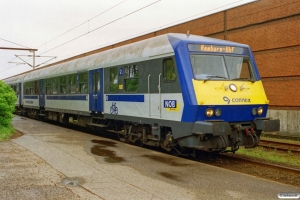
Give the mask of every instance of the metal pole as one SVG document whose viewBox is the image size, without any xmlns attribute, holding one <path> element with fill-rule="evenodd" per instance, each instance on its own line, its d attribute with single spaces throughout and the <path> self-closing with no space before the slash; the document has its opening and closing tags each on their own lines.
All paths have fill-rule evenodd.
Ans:
<svg viewBox="0 0 300 200">
<path fill-rule="evenodd" d="M 35 68 L 35 51 L 33 51 L 33 71 Z"/>
</svg>

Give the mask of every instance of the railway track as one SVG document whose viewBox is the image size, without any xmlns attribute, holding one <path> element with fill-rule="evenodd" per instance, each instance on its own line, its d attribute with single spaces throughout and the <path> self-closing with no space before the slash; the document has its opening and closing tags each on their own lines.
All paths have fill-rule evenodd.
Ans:
<svg viewBox="0 0 300 200">
<path fill-rule="evenodd" d="M 260 161 L 243 157 L 236 155 L 226 154 L 220 153 L 222 154 L 214 155 L 210 154 L 207 158 L 199 157 L 195 160 L 199 162 L 226 169 L 245 174 L 248 174 L 256 177 L 270 180 L 300 187 L 300 178 L 299 180 L 300 173 L 300 169 L 269 163 L 266 161 Z"/>
<path fill-rule="evenodd" d="M 274 149 L 281 151 L 283 151 L 295 153 L 300 153 L 300 144 L 292 143 L 281 142 L 279 141 L 267 140 L 261 139 L 259 145 L 257 145 L 265 148 Z"/>
</svg>

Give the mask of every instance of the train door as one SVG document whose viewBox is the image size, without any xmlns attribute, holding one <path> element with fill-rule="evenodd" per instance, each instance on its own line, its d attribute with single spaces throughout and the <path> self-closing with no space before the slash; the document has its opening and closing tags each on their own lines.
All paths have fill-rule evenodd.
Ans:
<svg viewBox="0 0 300 200">
<path fill-rule="evenodd" d="M 157 60 L 155 60 L 151 61 L 150 66 L 151 71 L 150 72 L 148 76 L 148 85 L 149 105 L 149 116 L 154 118 L 161 117 L 161 101 L 162 103 L 161 96 L 161 85 L 162 75 L 161 66 L 161 60 L 159 59 Z"/>
<path fill-rule="evenodd" d="M 42 79 L 38 81 L 38 87 L 39 101 L 39 105 L 40 107 L 44 107 L 45 105 L 45 81 L 46 80 Z"/>
<path fill-rule="evenodd" d="M 96 69 L 98 70 L 94 70 L 90 71 L 90 76 L 89 74 L 90 80 L 89 78 L 90 90 L 90 111 L 97 113 L 103 111 L 103 69 Z"/>
<path fill-rule="evenodd" d="M 21 90 L 22 92 L 21 87 L 22 89 L 21 84 L 22 83 L 18 83 L 16 87 L 17 87 L 16 90 L 16 92 L 18 96 L 19 102 L 18 101 L 19 105 L 18 106 L 20 107 L 22 103 L 22 95 Z"/>
</svg>

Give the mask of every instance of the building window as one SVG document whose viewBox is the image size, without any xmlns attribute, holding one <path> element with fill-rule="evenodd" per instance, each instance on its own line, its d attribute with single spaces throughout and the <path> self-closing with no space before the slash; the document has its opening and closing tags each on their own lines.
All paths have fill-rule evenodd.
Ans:
<svg viewBox="0 0 300 200">
<path fill-rule="evenodd" d="M 84 94 L 88 93 L 88 74 L 86 73 L 81 73 L 83 74 L 79 74 L 79 89 L 80 93 L 86 93 Z"/>
<path fill-rule="evenodd" d="M 67 84 L 66 86 L 67 80 L 66 82 L 67 77 L 65 76 L 61 77 L 60 78 L 60 94 L 66 94 L 67 92 Z"/>
<path fill-rule="evenodd" d="M 70 75 L 69 78 L 69 86 L 70 88 L 69 93 L 74 94 L 76 93 L 76 75 L 74 74 L 72 75 Z"/>
<path fill-rule="evenodd" d="M 175 64 L 173 59 L 172 58 L 168 58 L 163 61 L 163 70 L 164 80 L 168 82 L 168 81 L 172 82 L 176 80 Z"/>
<path fill-rule="evenodd" d="M 139 87 L 138 72 L 138 66 L 136 65 L 132 65 L 130 66 L 125 66 L 124 69 L 124 77 L 125 91 L 128 92 L 138 92 Z"/>
<path fill-rule="evenodd" d="M 113 92 L 118 92 L 118 68 L 116 67 L 114 67 L 110 69 L 110 91 Z"/>
</svg>

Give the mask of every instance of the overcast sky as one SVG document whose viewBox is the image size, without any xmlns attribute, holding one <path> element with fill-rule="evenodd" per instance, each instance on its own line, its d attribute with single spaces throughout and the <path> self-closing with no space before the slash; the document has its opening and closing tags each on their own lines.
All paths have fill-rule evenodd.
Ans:
<svg viewBox="0 0 300 200">
<path fill-rule="evenodd" d="M 256 0 L 108 0 L 0 0 L 0 47 L 29 48 L 39 49 L 35 55 L 46 56 L 56 56 L 57 58 L 48 62 L 48 64 L 61 60 L 89 51 L 134 37 L 207 15 L 251 2 Z M 25 63 L 14 55 L 18 55 L 32 65 L 32 58 L 20 55 L 33 55 L 28 51 L 0 50 L 0 80 L 32 69 L 29 65 L 9 63 L 12 62 Z M 50 57 L 37 57 L 36 66 L 52 58 Z"/>
</svg>

